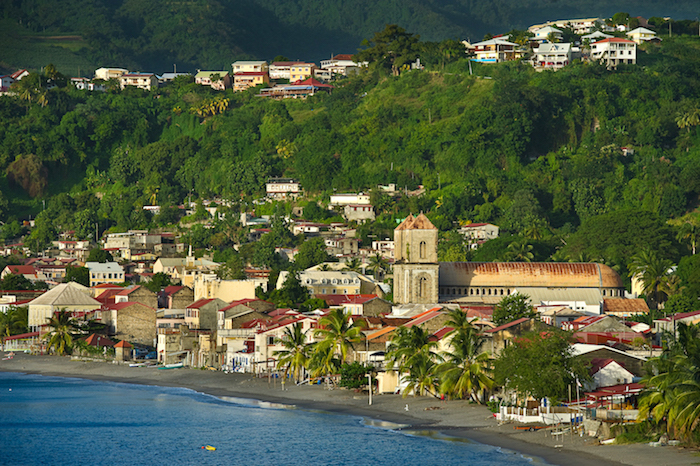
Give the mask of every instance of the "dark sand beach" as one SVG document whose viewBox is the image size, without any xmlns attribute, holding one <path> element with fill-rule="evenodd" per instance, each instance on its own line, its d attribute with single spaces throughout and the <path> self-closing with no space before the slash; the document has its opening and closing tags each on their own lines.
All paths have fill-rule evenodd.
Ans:
<svg viewBox="0 0 700 466">
<path fill-rule="evenodd" d="M 0 361 L 0 371 L 83 378 L 92 380 L 187 388 L 215 396 L 245 398 L 292 405 L 300 409 L 319 410 L 362 417 L 405 425 L 404 429 L 414 431 L 438 431 L 450 436 L 466 438 L 486 444 L 503 447 L 530 456 L 541 458 L 551 464 L 566 465 L 617 465 L 624 464 L 640 466 L 681 465 L 700 464 L 700 455 L 697 451 L 676 447 L 651 447 L 645 444 L 625 445 L 599 445 L 592 439 L 570 436 L 555 438 L 547 431 L 531 432 L 516 430 L 512 424 L 499 425 L 487 408 L 462 401 L 441 401 L 432 397 L 402 397 L 398 395 L 378 395 L 373 397 L 373 404 L 369 407 L 367 395 L 348 390 L 328 390 L 321 386 L 297 386 L 288 382 L 283 389 L 279 381 L 251 377 L 250 375 L 188 369 L 162 370 L 101 362 L 71 361 L 70 357 L 36 356 L 17 353 L 13 359 Z"/>
</svg>

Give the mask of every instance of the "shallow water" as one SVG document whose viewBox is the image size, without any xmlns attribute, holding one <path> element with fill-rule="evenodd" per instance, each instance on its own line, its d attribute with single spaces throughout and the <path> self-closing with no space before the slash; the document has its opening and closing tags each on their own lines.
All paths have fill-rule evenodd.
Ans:
<svg viewBox="0 0 700 466">
<path fill-rule="evenodd" d="M 0 372 L 0 464 L 14 465 L 103 464 L 301 465 L 316 464 L 351 465 L 381 464 L 386 465 L 467 464 L 471 466 L 501 464 L 510 465 L 533 464 L 532 460 L 514 452 L 431 432 L 396 431 L 394 425 L 357 417 L 294 409 L 286 406 L 227 397 L 219 398 L 182 388 L 148 386 Z M 205 445 L 216 446 L 216 451 L 202 450 Z"/>
</svg>

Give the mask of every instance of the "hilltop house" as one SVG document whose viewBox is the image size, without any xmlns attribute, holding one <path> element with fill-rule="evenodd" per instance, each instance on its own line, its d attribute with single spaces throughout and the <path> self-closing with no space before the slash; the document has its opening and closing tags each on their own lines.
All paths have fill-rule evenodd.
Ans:
<svg viewBox="0 0 700 466">
<path fill-rule="evenodd" d="M 300 184 L 298 181 L 290 178 L 268 178 L 266 185 L 266 193 L 269 198 L 280 200 L 290 198 L 295 198 L 302 192 Z"/>
<path fill-rule="evenodd" d="M 603 39 L 591 44 L 591 50 L 590 59 L 599 61 L 604 64 L 609 68 L 614 68 L 619 64 L 636 64 L 636 48 L 637 44 L 633 41 L 614 37 L 613 38 Z"/>
<path fill-rule="evenodd" d="M 311 63 L 294 63 L 290 68 L 290 83 L 294 83 L 305 80 L 309 78 L 313 77 L 315 66 L 315 64 Z"/>
<path fill-rule="evenodd" d="M 252 87 L 264 84 L 268 84 L 270 81 L 267 71 L 261 72 L 255 71 L 257 72 L 239 72 L 234 74 L 234 83 L 233 87 L 235 92 L 243 91 Z"/>
<path fill-rule="evenodd" d="M 339 75 L 348 76 L 357 73 L 363 66 L 367 66 L 369 62 L 354 62 L 352 54 L 339 54 L 334 56 L 333 56 L 328 60 L 321 60 L 320 65 L 321 69 L 328 70 L 332 76 L 335 75 Z"/>
<path fill-rule="evenodd" d="M 226 89 L 230 89 L 232 85 L 231 77 L 227 71 L 199 71 L 195 76 L 195 83 L 206 86 L 210 86 L 212 89 L 222 91 Z"/>
<path fill-rule="evenodd" d="M 124 74 L 119 77 L 120 86 L 123 91 L 128 86 L 133 86 L 145 90 L 150 90 L 158 87 L 158 80 L 155 74 L 151 73 L 127 73 L 129 74 Z"/>
<path fill-rule="evenodd" d="M 656 38 L 656 32 L 643 27 L 639 27 L 635 29 L 626 33 L 627 37 L 634 42 L 639 45 L 644 42 L 652 40 Z"/>
<path fill-rule="evenodd" d="M 237 61 L 232 64 L 232 70 L 234 74 L 250 72 L 268 72 L 268 65 L 266 61 Z"/>
<path fill-rule="evenodd" d="M 488 240 L 498 238 L 499 234 L 499 227 L 489 223 L 472 223 L 467 225 L 461 226 L 458 232 L 463 235 L 466 241 L 468 242 L 471 249 L 476 249 L 481 244 Z"/>
<path fill-rule="evenodd" d="M 556 70 L 561 68 L 571 63 L 572 57 L 572 48 L 570 43 L 544 43 L 534 50 L 535 56 L 533 63 L 536 69 L 541 70 L 549 69 Z"/>
<path fill-rule="evenodd" d="M 546 42 L 551 42 L 549 38 L 554 38 L 554 41 L 557 42 L 561 41 L 563 37 L 561 30 L 551 26 L 545 26 L 538 29 L 533 30 L 534 36 L 531 40 L 531 42 L 536 42 L 542 44 Z"/>
<path fill-rule="evenodd" d="M 499 63 L 512 60 L 516 58 L 516 52 L 517 44 L 498 38 L 488 40 L 472 44 L 472 49 L 475 56 L 473 60 L 482 63 Z"/>
<path fill-rule="evenodd" d="M 128 73 L 128 70 L 119 68 L 109 68 L 103 67 L 95 70 L 95 79 L 100 79 L 104 81 L 107 81 L 111 79 L 119 79 L 123 75 Z"/>
</svg>

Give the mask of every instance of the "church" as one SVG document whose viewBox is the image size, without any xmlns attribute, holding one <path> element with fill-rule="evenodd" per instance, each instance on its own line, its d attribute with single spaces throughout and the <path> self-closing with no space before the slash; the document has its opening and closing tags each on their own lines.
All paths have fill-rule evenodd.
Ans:
<svg viewBox="0 0 700 466">
<path fill-rule="evenodd" d="M 616 272 L 605 264 L 589 263 L 463 262 L 438 262 L 438 230 L 423 213 L 415 217 L 410 215 L 395 229 L 394 300 L 395 304 L 417 304 L 450 303 L 481 305 L 495 305 L 505 296 L 518 292 L 529 296 L 534 306 L 541 303 L 568 302 L 585 303 L 589 308 L 599 306 L 605 298 L 624 298 L 625 290 L 624 284 Z"/>
</svg>

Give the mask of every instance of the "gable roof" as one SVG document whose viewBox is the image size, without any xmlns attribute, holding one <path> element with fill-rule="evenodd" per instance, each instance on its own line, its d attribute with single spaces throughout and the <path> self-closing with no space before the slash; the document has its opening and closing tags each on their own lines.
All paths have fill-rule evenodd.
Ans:
<svg viewBox="0 0 700 466">
<path fill-rule="evenodd" d="M 418 216 L 414 217 L 410 214 L 395 230 L 435 230 L 437 229 L 423 213 L 420 213 Z"/>
<path fill-rule="evenodd" d="M 107 346 L 111 347 L 114 346 L 114 342 L 105 336 L 93 333 L 85 339 L 88 345 L 93 346 Z"/>
<path fill-rule="evenodd" d="M 30 306 L 42 305 L 59 306 L 66 306 L 85 305 L 99 307 L 101 303 L 89 296 L 87 292 L 88 288 L 75 282 L 71 282 L 61 284 L 41 295 L 30 302 Z"/>
<path fill-rule="evenodd" d="M 519 325 L 530 320 L 529 318 L 524 317 L 511 322 L 510 322 L 494 328 L 492 329 L 485 330 L 485 333 L 495 333 L 505 329 Z"/>
<path fill-rule="evenodd" d="M 596 45 L 606 43 L 621 43 L 636 44 L 635 42 L 630 40 L 615 37 L 609 38 L 608 38 L 598 41 L 591 45 Z"/>
</svg>

